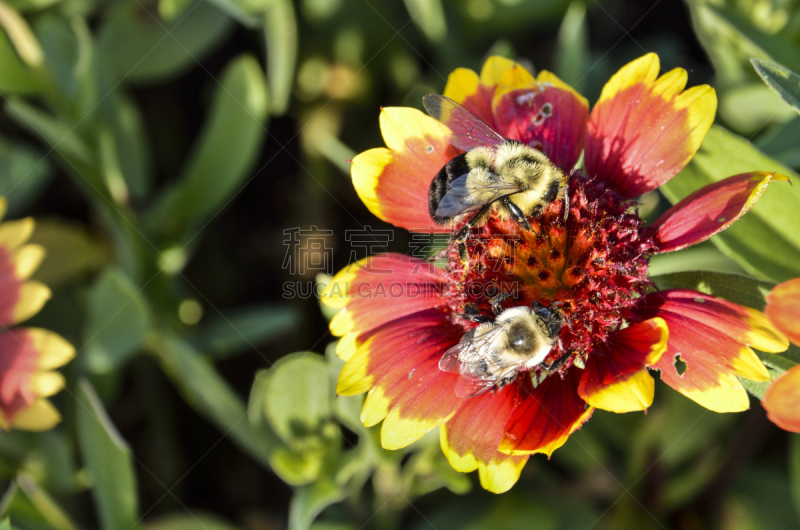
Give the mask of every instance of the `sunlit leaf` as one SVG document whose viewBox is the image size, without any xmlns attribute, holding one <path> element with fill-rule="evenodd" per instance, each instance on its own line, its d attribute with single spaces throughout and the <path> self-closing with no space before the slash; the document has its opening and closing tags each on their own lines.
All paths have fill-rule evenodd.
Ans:
<svg viewBox="0 0 800 530">
<path fill-rule="evenodd" d="M 263 20 L 267 59 L 267 74 L 270 90 L 270 112 L 275 115 L 282 115 L 287 110 L 293 84 L 297 58 L 298 35 L 297 24 L 294 8 L 290 0 L 273 0 L 270 7 L 264 13 Z"/>
<path fill-rule="evenodd" d="M 163 515 L 149 521 L 142 525 L 142 530 L 195 530 L 199 529 L 206 530 L 237 530 L 237 527 L 229 523 L 220 517 L 209 513 L 193 509 L 189 515 L 182 510 L 178 513 Z"/>
<path fill-rule="evenodd" d="M 566 83 L 574 88 L 581 93 L 586 83 L 585 77 L 589 69 L 588 31 L 586 17 L 586 5 L 582 2 L 576 1 L 571 3 L 564 17 L 558 33 L 558 46 L 556 52 L 555 73 Z"/>
<path fill-rule="evenodd" d="M 3 2 L 0 6 L 0 25 L 12 43 L 21 59 L 30 67 L 35 68 L 41 66 L 43 59 L 43 52 L 40 45 L 28 24 L 17 12 Z"/>
<path fill-rule="evenodd" d="M 757 72 L 768 86 L 773 90 L 778 93 L 785 102 L 793 107 L 796 111 L 800 112 L 800 75 L 779 64 L 761 59 L 752 58 L 751 61 Z"/>
<path fill-rule="evenodd" d="M 729 228 L 711 239 L 724 253 L 734 259 L 749 273 L 779 281 L 800 276 L 800 231 L 795 229 L 797 212 L 800 207 L 800 180 L 795 172 L 761 153 L 747 140 L 714 125 L 707 135 L 697 154 L 682 172 L 660 188 L 673 204 L 704 186 L 742 172 L 755 171 L 774 171 L 790 177 L 794 186 L 790 186 L 788 182 L 773 183 L 750 211 Z"/>
<path fill-rule="evenodd" d="M 84 332 L 85 345 L 83 355 L 91 371 L 98 373 L 108 373 L 123 363 L 138 350 L 149 327 L 150 320 L 147 304 L 139 288 L 132 283 L 122 272 L 114 268 L 108 268 L 94 285 L 89 295 L 87 320 Z"/>
<path fill-rule="evenodd" d="M 650 279 L 662 290 L 680 288 L 692 289 L 762 311 L 766 304 L 765 297 L 774 286 L 774 283 L 760 280 L 740 274 L 706 271 L 688 271 L 654 276 Z"/>
<path fill-rule="evenodd" d="M 0 32 L 0 93 L 7 94 L 29 94 L 37 92 L 44 88 L 45 82 L 33 71 L 23 63 L 5 32 Z"/>
<path fill-rule="evenodd" d="M 105 530 L 114 530 L 124 528 L 132 529 L 137 528 L 139 519 L 137 489 L 131 450 L 119 434 L 105 411 L 99 398 L 88 381 L 83 380 L 79 383 L 77 412 L 78 438 L 83 459 L 91 475 L 92 490 L 102 526 Z"/>
<path fill-rule="evenodd" d="M 446 37 L 447 31 L 447 27 L 444 10 L 441 0 L 404 0 L 405 5 L 411 19 L 422 31 L 429 40 L 433 42 L 439 42 Z"/>
<path fill-rule="evenodd" d="M 790 491 L 794 508 L 799 519 L 800 517 L 800 434 L 789 434 L 789 473 Z"/>
</svg>

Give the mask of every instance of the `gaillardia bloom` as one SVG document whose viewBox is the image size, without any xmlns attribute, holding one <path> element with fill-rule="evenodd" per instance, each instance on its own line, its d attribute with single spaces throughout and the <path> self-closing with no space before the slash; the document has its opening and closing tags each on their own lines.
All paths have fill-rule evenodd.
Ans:
<svg viewBox="0 0 800 530">
<path fill-rule="evenodd" d="M 344 396 L 368 392 L 360 418 L 368 427 L 383 421 L 380 438 L 385 449 L 403 448 L 438 426 L 442 448 L 454 469 L 465 472 L 478 469 L 482 487 L 498 493 L 510 489 L 531 453 L 551 454 L 599 408 L 616 412 L 646 410 L 653 401 L 654 381 L 648 370 L 657 370 L 665 383 L 711 410 L 722 412 L 747 410 L 750 401 L 737 376 L 765 382 L 769 374 L 750 347 L 770 352 L 783 351 L 788 343 L 759 312 L 693 290 L 656 291 L 648 276 L 649 255 L 680 249 L 705 240 L 730 225 L 753 205 L 774 175 L 759 172 L 738 175 L 698 191 L 671 208 L 651 226 L 644 226 L 637 214 L 636 198 L 672 178 L 691 160 L 713 121 L 716 105 L 715 91 L 706 85 L 683 90 L 688 76 L 679 68 L 660 76 L 658 56 L 651 53 L 623 67 L 606 85 L 590 114 L 587 100 L 548 71 L 534 77 L 517 63 L 498 57 L 489 58 L 480 74 L 461 68 L 451 74 L 443 94 L 464 106 L 503 136 L 541 150 L 569 176 L 568 211 L 560 198 L 529 218 L 531 231 L 494 213 L 467 240 L 468 265 L 452 245 L 441 255 L 448 263 L 442 270 L 423 260 L 395 254 L 367 258 L 339 272 L 323 294 L 324 303 L 341 310 L 331 322 L 331 331 L 341 338 L 336 353 L 346 361 L 336 391 Z M 412 108 L 383 108 L 379 121 L 387 148 L 369 149 L 352 160 L 352 179 L 360 197 L 378 218 L 415 232 L 437 232 L 428 208 L 428 188 L 437 171 L 461 151 L 449 143 L 447 126 Z M 493 317 L 491 301 L 498 291 L 508 295 L 500 307 L 531 306 L 536 302 L 564 316 L 560 335 L 544 363 L 522 371 L 509 383 L 472 397 L 461 397 L 455 389 L 463 375 L 439 369 L 442 355 L 478 325 L 467 314 Z M 583 168 L 575 168 L 583 152 Z"/>
<path fill-rule="evenodd" d="M 44 250 L 40 245 L 26 244 L 34 229 L 34 222 L 32 218 L 0 223 L 0 324 L 3 328 L 0 338 L 0 425 L 5 431 L 13 428 L 25 430 L 39 431 L 51 428 L 60 421 L 60 414 L 46 398 L 58 392 L 64 385 L 64 379 L 62 375 L 52 370 L 68 362 L 74 355 L 74 348 L 57 334 L 43 329 L 27 327 L 8 328 L 29 318 L 38 312 L 50 296 L 50 290 L 40 282 L 27 280 L 36 269 L 44 256 Z M 6 200 L 0 197 L 0 219 L 5 214 Z"/>
<path fill-rule="evenodd" d="M 800 366 L 795 366 L 779 377 L 771 384 L 765 393 L 762 403 L 768 414 L 768 418 L 781 428 L 790 431 L 800 433 Z M 766 315 L 779 331 L 786 335 L 793 344 L 800 346 L 800 277 L 777 285 L 767 296 Z"/>
</svg>

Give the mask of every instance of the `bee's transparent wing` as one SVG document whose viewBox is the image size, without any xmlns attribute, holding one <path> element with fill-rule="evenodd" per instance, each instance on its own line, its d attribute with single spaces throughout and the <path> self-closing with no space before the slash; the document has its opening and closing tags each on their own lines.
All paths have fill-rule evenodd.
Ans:
<svg viewBox="0 0 800 530">
<path fill-rule="evenodd" d="M 473 338 L 459 343 L 447 350 L 440 360 L 439 367 L 442 371 L 461 374 L 455 389 L 455 394 L 461 398 L 470 398 L 481 394 L 492 388 L 497 382 L 496 377 L 481 377 L 479 366 L 481 360 L 490 359 L 491 366 L 503 372 L 508 368 L 514 367 L 517 363 L 509 359 L 499 358 L 493 354 L 497 341 L 502 333 L 503 327 L 499 326 Z"/>
<path fill-rule="evenodd" d="M 482 182 L 478 185 L 472 184 L 468 185 L 467 179 L 469 174 L 454 179 L 450 184 L 450 188 L 442 198 L 435 214 L 442 217 L 453 217 L 478 211 L 484 206 L 500 199 L 505 196 L 513 194 L 523 190 L 517 185 L 500 181 L 488 182 Z"/>
<path fill-rule="evenodd" d="M 485 146 L 498 146 L 505 142 L 505 139 L 488 125 L 464 107 L 450 98 L 437 94 L 428 94 L 423 97 L 423 104 L 429 115 L 448 126 L 453 134 L 449 142 L 464 151 L 468 151 L 476 147 Z"/>
</svg>

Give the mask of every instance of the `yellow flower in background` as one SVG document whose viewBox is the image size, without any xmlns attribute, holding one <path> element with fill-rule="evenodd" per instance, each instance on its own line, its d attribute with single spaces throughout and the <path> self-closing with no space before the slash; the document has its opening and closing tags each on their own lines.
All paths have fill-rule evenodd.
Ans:
<svg viewBox="0 0 800 530">
<path fill-rule="evenodd" d="M 45 252 L 40 245 L 26 244 L 32 233 L 35 223 L 31 217 L 19 220 L 0 223 L 0 413 L 0 425 L 4 430 L 15 429 L 38 431 L 50 429 L 60 421 L 61 415 L 46 398 L 53 395 L 63 388 L 65 382 L 62 375 L 52 370 L 65 364 L 76 355 L 74 347 L 57 334 L 47 330 L 29 327 L 12 327 L 36 314 L 50 297 L 50 289 L 40 282 L 28 280 L 40 264 Z M 0 219 L 6 213 L 6 200 L 0 196 Z"/>
</svg>

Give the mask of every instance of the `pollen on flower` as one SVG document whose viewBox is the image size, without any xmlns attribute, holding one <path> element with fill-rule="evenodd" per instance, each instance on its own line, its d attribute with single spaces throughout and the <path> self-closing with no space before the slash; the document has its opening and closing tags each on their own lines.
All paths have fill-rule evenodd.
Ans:
<svg viewBox="0 0 800 530">
<path fill-rule="evenodd" d="M 487 223 L 474 231 L 466 243 L 471 262 L 465 266 L 455 246 L 448 249 L 448 274 L 452 284 L 448 290 L 452 319 L 468 330 L 477 324 L 463 317 L 466 305 L 489 318 L 492 314 L 492 299 L 498 287 L 512 291 L 502 303 L 503 308 L 539 303 L 559 308 L 567 323 L 562 329 L 559 343 L 548 356 L 548 365 L 569 353 L 590 352 L 593 345 L 604 342 L 609 334 L 619 329 L 629 315 L 627 311 L 650 285 L 647 272 L 648 256 L 653 250 L 652 232 L 641 224 L 633 201 L 624 198 L 601 181 L 575 175 L 569 183 L 570 211 L 565 222 L 562 201 L 553 202 L 538 216 L 528 217 L 532 230 L 527 232 L 512 220 L 501 220 L 493 214 Z M 558 368 L 562 376 L 575 363 L 576 355 L 572 355 Z"/>
</svg>

